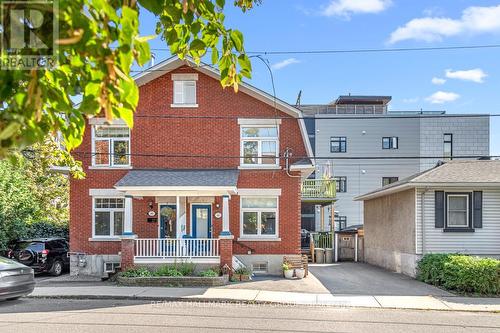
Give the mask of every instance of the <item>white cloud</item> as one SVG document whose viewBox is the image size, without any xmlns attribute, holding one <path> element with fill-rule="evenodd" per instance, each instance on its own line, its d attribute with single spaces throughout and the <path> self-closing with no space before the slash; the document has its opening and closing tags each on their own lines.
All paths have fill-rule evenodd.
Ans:
<svg viewBox="0 0 500 333">
<path fill-rule="evenodd" d="M 445 74 L 447 78 L 456 79 L 475 82 L 478 83 L 483 83 L 486 76 L 488 76 L 482 69 L 478 68 L 474 69 L 468 70 L 460 70 L 456 71 L 450 70 L 451 69 L 446 70 Z"/>
<path fill-rule="evenodd" d="M 451 102 L 456 100 L 461 97 L 459 96 L 461 95 L 451 92 L 438 91 L 426 98 L 426 102 L 427 101 L 433 104 L 443 104 L 447 102 Z"/>
<path fill-rule="evenodd" d="M 437 85 L 441 85 L 445 83 L 446 81 L 446 79 L 435 77 L 433 77 L 431 81 L 433 84 Z"/>
<path fill-rule="evenodd" d="M 500 5 L 488 7 L 469 7 L 462 11 L 462 15 L 459 19 L 455 19 L 444 17 L 432 17 L 416 18 L 408 22 L 403 26 L 397 28 L 391 35 L 388 42 L 392 44 L 405 40 L 419 40 L 429 42 L 440 41 L 444 38 L 464 34 L 474 34 L 483 33 L 500 32 Z"/>
<path fill-rule="evenodd" d="M 331 0 L 329 4 L 325 6 L 322 12 L 322 15 L 327 16 L 338 16 L 349 17 L 353 14 L 373 13 L 377 13 L 381 12 L 385 10 L 392 4 L 392 0 Z"/>
<path fill-rule="evenodd" d="M 274 64 L 270 67 L 274 70 L 279 70 L 286 67 L 291 65 L 294 64 L 300 63 L 300 61 L 298 59 L 294 58 L 289 58 Z"/>
</svg>

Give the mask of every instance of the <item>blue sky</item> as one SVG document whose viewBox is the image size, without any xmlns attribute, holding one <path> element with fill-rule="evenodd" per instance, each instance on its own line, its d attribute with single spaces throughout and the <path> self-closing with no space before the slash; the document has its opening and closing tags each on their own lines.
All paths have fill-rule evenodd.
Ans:
<svg viewBox="0 0 500 333">
<path fill-rule="evenodd" d="M 226 24 L 244 32 L 246 51 L 265 51 L 418 47 L 493 44 L 500 44 L 500 1 L 462 0 L 420 1 L 404 0 L 263 0 L 262 5 L 244 14 L 235 9 L 229 9 L 226 13 Z M 393 96 L 390 108 L 394 110 L 445 110 L 449 113 L 500 113 L 500 65 L 500 48 L 490 49 L 447 51 L 312 55 L 275 55 L 265 56 L 273 66 L 277 97 L 294 104 L 298 93 L 302 89 L 302 103 L 327 103 L 341 94 L 372 94 Z M 272 91 L 271 80 L 266 68 L 258 59 L 253 59 L 253 78 L 250 83 L 267 91 Z M 500 117 L 491 119 L 491 154 L 500 155 Z M 154 18 L 141 14 L 141 34 L 154 34 Z M 170 56 L 167 51 L 154 51 L 158 61 Z M 158 38 L 150 42 L 152 47 L 165 48 L 165 44 Z M 233 1 L 227 0 L 229 6 Z"/>
</svg>

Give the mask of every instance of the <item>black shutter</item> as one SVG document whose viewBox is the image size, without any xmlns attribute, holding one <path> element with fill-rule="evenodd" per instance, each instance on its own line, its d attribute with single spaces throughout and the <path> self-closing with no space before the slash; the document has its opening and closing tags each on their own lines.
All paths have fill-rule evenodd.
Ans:
<svg viewBox="0 0 500 333">
<path fill-rule="evenodd" d="M 482 228 L 482 191 L 474 191 L 473 194 L 473 224 L 474 228 Z"/>
<path fill-rule="evenodd" d="M 444 191 L 435 191 L 435 228 L 444 228 L 444 217 L 445 213 L 444 200 L 445 198 Z M 423 201 L 422 204 L 424 204 Z"/>
</svg>

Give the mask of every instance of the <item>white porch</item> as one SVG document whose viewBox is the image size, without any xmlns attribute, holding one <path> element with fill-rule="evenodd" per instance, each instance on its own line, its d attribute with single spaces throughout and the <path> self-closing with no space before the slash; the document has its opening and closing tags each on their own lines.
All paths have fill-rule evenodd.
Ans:
<svg viewBox="0 0 500 333">
<path fill-rule="evenodd" d="M 153 264 L 181 262 L 185 261 L 198 263 L 217 264 L 221 262 L 219 238 L 232 238 L 229 228 L 229 203 L 231 195 L 237 194 L 236 184 L 239 172 L 234 170 L 132 170 L 115 185 L 115 189 L 125 195 L 124 229 L 123 235 L 134 240 L 133 259 L 133 264 Z M 158 237 L 145 238 L 134 234 L 133 207 L 133 202 L 138 203 L 134 199 L 148 198 L 148 220 L 158 224 Z M 214 223 L 221 223 L 215 228 Z"/>
</svg>

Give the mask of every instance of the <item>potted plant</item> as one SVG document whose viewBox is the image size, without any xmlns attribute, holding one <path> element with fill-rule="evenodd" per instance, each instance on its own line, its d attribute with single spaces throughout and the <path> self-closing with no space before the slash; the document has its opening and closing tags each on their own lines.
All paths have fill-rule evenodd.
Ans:
<svg viewBox="0 0 500 333">
<path fill-rule="evenodd" d="M 305 269 L 303 268 L 298 268 L 296 269 L 295 270 L 295 276 L 299 279 L 300 279 L 304 278 L 305 274 Z"/>
<path fill-rule="evenodd" d="M 234 270 L 233 278 L 237 281 L 249 281 L 250 279 L 250 271 L 245 267 L 240 267 Z"/>
<path fill-rule="evenodd" d="M 290 263 L 285 261 L 282 266 L 283 271 L 285 279 L 292 279 L 294 272 L 295 271 L 291 268 L 291 264 Z"/>
</svg>

